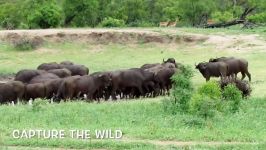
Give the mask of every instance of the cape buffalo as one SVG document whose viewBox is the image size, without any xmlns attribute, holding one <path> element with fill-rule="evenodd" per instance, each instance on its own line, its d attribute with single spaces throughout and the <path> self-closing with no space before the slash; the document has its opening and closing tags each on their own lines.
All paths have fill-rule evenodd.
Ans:
<svg viewBox="0 0 266 150">
<path fill-rule="evenodd" d="M 160 65 L 160 63 L 155 63 L 153 64 L 145 64 L 140 67 L 142 69 L 146 69 L 154 67 L 158 65 Z"/>
<path fill-rule="evenodd" d="M 231 57 L 220 57 L 222 58 L 211 59 L 208 61 L 213 62 L 225 62 L 228 66 L 228 74 L 231 75 L 235 76 L 236 79 L 238 73 L 240 72 L 242 75 L 242 80 L 244 79 L 247 74 L 248 77 L 250 82 L 251 80 L 251 75 L 248 70 L 248 61 L 244 60 L 246 59 L 242 59 Z"/>
<path fill-rule="evenodd" d="M 25 91 L 25 86 L 22 82 L 18 81 L 9 81 L 11 82 L 4 83 L 0 83 L 0 102 L 1 104 L 6 103 L 13 101 L 16 103 L 18 99 L 22 99 Z"/>
<path fill-rule="evenodd" d="M 52 73 L 44 73 L 42 74 L 34 77 L 28 82 L 31 84 L 35 83 L 39 83 L 54 79 L 58 79 L 60 78 L 56 75 Z"/>
<path fill-rule="evenodd" d="M 165 92 L 163 91 L 169 91 L 169 90 L 171 87 L 171 79 L 172 75 L 173 75 L 177 72 L 177 68 L 175 68 L 174 64 L 170 63 L 166 63 L 164 64 L 155 66 L 151 68 L 145 69 L 146 70 L 150 72 L 154 73 L 156 81 L 159 85 L 161 90 L 161 94 Z"/>
<path fill-rule="evenodd" d="M 60 63 L 60 64 L 65 65 L 74 65 L 74 63 L 70 61 L 63 61 L 61 62 Z"/>
<path fill-rule="evenodd" d="M 49 99 L 54 98 L 56 102 L 56 99 L 57 101 L 56 97 L 55 97 L 61 84 L 63 80 L 64 79 L 59 78 L 61 79 L 54 79 L 43 82 L 43 83 L 45 87 L 46 91 L 45 95 L 47 96 L 45 97 Z"/>
<path fill-rule="evenodd" d="M 59 88 L 55 97 L 56 100 L 65 99 L 69 99 L 73 98 L 75 93 L 74 94 L 76 86 L 75 81 L 79 79 L 82 76 L 76 75 L 78 76 L 72 76 L 64 78 L 60 84 Z"/>
<path fill-rule="evenodd" d="M 62 66 L 70 71 L 72 76 L 77 75 L 83 76 L 84 75 L 88 75 L 89 74 L 89 70 L 86 66 L 82 65 L 60 65 Z"/>
<path fill-rule="evenodd" d="M 176 63 L 175 59 L 173 58 L 169 58 L 165 61 L 163 58 L 163 63 L 161 64 L 170 63 L 171 63 L 175 65 L 175 68 L 177 68 L 181 66 L 181 64 L 180 63 Z"/>
<path fill-rule="evenodd" d="M 45 98 L 46 96 L 46 89 L 44 85 L 44 83 L 35 83 L 33 84 L 27 84 L 26 87 L 25 94 L 24 96 L 26 100 L 28 100 L 33 99 L 33 100 L 37 98 Z"/>
<path fill-rule="evenodd" d="M 68 98 L 73 99 L 71 98 L 82 96 L 85 94 L 87 95 L 87 99 L 91 99 L 89 100 L 95 99 L 95 95 L 97 91 L 106 87 L 111 83 L 111 78 L 109 74 L 103 74 L 95 76 L 84 75 L 86 76 L 74 77 L 69 77 L 63 80 L 58 91 L 57 96 L 60 96 L 64 98 L 64 99 Z"/>
<path fill-rule="evenodd" d="M 36 76 L 40 75 L 47 72 L 43 71 L 44 70 L 35 70 L 23 69 L 25 70 L 21 70 L 18 72 L 17 73 L 15 76 L 15 80 L 14 78 L 15 81 L 20 81 L 24 83 L 26 83 L 30 82 L 31 79 Z"/>
<path fill-rule="evenodd" d="M 220 85 L 223 90 L 224 88 L 224 87 L 230 84 L 234 84 L 242 93 L 242 97 L 245 97 L 250 96 L 250 95 L 252 91 L 252 90 L 249 83 L 248 82 L 248 81 L 241 80 L 237 79 L 226 79 L 228 80 L 224 80 L 220 81 Z"/>
<path fill-rule="evenodd" d="M 221 77 L 221 79 L 227 78 L 226 77 L 228 73 L 228 65 L 226 63 L 222 62 L 202 62 L 195 66 L 196 70 L 197 68 L 206 80 L 207 81 L 211 80 L 210 79 L 210 77 Z"/>
<path fill-rule="evenodd" d="M 52 63 L 44 63 L 38 66 L 37 69 L 40 70 L 45 70 L 48 71 L 46 70 L 58 69 L 62 69 L 63 68 L 62 65 L 59 64 L 55 62 L 50 62 Z"/>
<path fill-rule="evenodd" d="M 71 72 L 69 70 L 65 68 L 61 69 L 55 69 L 49 70 L 46 72 L 54 74 L 61 78 L 65 78 L 66 77 L 71 76 Z"/>
</svg>

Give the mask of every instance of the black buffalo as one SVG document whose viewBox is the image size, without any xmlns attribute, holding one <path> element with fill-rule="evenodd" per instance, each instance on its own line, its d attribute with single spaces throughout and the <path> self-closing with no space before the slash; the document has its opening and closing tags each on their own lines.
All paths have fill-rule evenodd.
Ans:
<svg viewBox="0 0 266 150">
<path fill-rule="evenodd" d="M 40 70 L 46 70 L 46 71 L 54 69 L 61 69 L 64 67 L 62 65 L 55 62 L 50 62 L 52 63 L 44 63 L 38 66 L 37 69 Z"/>
<path fill-rule="evenodd" d="M 28 84 L 26 85 L 24 99 L 27 100 L 33 99 L 33 100 L 37 98 L 46 98 L 46 89 L 44 83 L 35 83 L 33 84 Z"/>
<path fill-rule="evenodd" d="M 74 65 L 74 63 L 70 61 L 63 61 L 61 62 L 60 63 L 60 64 L 65 65 Z"/>
<path fill-rule="evenodd" d="M 236 78 L 238 73 L 240 72 L 242 75 L 242 80 L 244 79 L 247 74 L 248 77 L 250 82 L 251 80 L 251 75 L 248 70 L 248 61 L 244 60 L 246 59 L 242 59 L 231 57 L 221 57 L 219 58 L 211 59 L 208 61 L 213 62 L 225 62 L 228 66 L 228 74 L 234 76 Z"/>
<path fill-rule="evenodd" d="M 68 69 L 71 73 L 72 76 L 78 75 L 83 76 L 83 75 L 87 75 L 89 74 L 89 70 L 86 66 L 82 65 L 61 65 L 62 67 Z"/>
<path fill-rule="evenodd" d="M 55 69 L 49 70 L 46 72 L 54 74 L 61 78 L 63 78 L 71 76 L 71 73 L 68 69 L 65 68 L 61 69 Z"/>
<path fill-rule="evenodd" d="M 220 78 L 225 79 L 227 77 L 228 73 L 228 65 L 226 63 L 222 62 L 202 62 L 195 66 L 196 70 L 197 68 L 206 80 L 207 81 L 211 80 L 210 79 L 210 77 L 222 77 Z"/>
<path fill-rule="evenodd" d="M 32 78 L 34 78 L 34 77 L 42 74 L 46 72 L 42 70 L 35 70 L 25 69 L 23 70 L 22 70 L 16 73 L 18 74 L 15 75 L 15 79 L 13 80 L 18 81 L 20 81 L 24 83 L 29 83 Z"/>
<path fill-rule="evenodd" d="M 1 104 L 10 102 L 12 101 L 16 103 L 18 101 L 16 100 L 22 99 L 25 92 L 25 86 L 22 82 L 18 81 L 9 81 L 11 82 L 4 83 L 0 83 L 0 102 Z"/>
<path fill-rule="evenodd" d="M 56 75 L 52 73 L 44 73 L 42 74 L 34 77 L 28 82 L 31 84 L 35 83 L 39 83 L 54 79 L 58 79 L 60 78 Z"/>
</svg>

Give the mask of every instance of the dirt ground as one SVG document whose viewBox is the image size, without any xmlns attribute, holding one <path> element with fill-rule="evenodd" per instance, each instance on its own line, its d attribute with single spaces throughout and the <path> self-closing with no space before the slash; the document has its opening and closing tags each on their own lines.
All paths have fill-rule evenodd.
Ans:
<svg viewBox="0 0 266 150">
<path fill-rule="evenodd" d="M 181 141 L 166 141 L 152 140 L 148 140 L 126 139 L 122 139 L 120 140 L 115 140 L 117 141 L 115 142 L 137 143 L 135 142 L 142 143 L 147 143 L 152 144 L 158 146 L 175 146 L 179 147 L 186 146 L 194 146 L 198 145 L 205 146 L 212 146 L 231 145 L 246 145 L 244 144 L 250 145 L 254 145 L 259 143 L 245 142 L 227 142 L 213 141 L 209 142 L 193 141 L 185 141 L 187 142 Z M 56 150 L 74 150 L 76 149 L 60 148 L 53 148 L 37 147 L 33 147 L 15 146 L 6 146 L 2 147 L 8 150 L 46 150 L 51 150 L 49 149 Z M 92 149 L 95 150 L 106 150 L 104 149 Z M 96 139 L 95 141 L 97 141 Z"/>
<path fill-rule="evenodd" d="M 96 44 L 100 44 L 117 43 L 124 44 L 147 43 L 156 43 L 165 44 L 174 43 L 178 44 L 187 43 L 196 45 L 200 42 L 204 45 L 213 45 L 218 50 L 234 50 L 243 51 L 255 49 L 258 50 L 266 50 L 266 43 L 265 39 L 260 38 L 258 34 L 248 34 L 228 35 L 224 33 L 218 33 L 206 35 L 202 34 L 190 33 L 179 31 L 177 27 L 177 29 L 158 30 L 154 29 L 147 29 L 143 28 L 139 29 L 134 28 L 126 29 L 87 29 L 53 29 L 31 30 L 6 30 L 0 31 L 0 40 L 5 41 L 11 42 L 25 37 L 29 38 L 33 40 L 37 43 L 43 43 L 43 41 L 56 42 L 82 42 Z"/>
</svg>

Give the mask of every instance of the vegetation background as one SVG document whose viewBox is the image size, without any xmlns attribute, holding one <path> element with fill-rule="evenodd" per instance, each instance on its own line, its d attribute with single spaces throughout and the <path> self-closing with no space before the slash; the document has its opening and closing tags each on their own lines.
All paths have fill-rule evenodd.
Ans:
<svg viewBox="0 0 266 150">
<path fill-rule="evenodd" d="M 178 21 L 177 26 L 200 26 L 204 24 L 209 20 L 213 22 L 224 22 L 240 18 L 241 14 L 247 9 L 251 9 L 253 10 L 247 18 L 248 21 L 254 23 L 266 23 L 266 0 L 185 0 L 187 1 L 181 0 L 24 0 L 0 0 L 0 24 L 2 28 L 11 29 L 28 29 L 43 28 L 66 27 L 120 27 L 124 26 L 133 27 L 147 27 L 158 26 L 161 21 Z"/>
</svg>

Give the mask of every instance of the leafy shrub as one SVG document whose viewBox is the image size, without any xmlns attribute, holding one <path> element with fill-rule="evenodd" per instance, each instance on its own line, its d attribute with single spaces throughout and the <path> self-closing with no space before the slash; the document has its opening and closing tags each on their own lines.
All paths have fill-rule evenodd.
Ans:
<svg viewBox="0 0 266 150">
<path fill-rule="evenodd" d="M 232 13 L 228 11 L 223 12 L 217 11 L 214 13 L 213 13 L 212 17 L 215 22 L 226 22 L 233 19 L 234 17 Z"/>
<path fill-rule="evenodd" d="M 202 95 L 206 95 L 210 97 L 211 98 L 216 99 L 220 99 L 222 95 L 222 91 L 219 84 L 217 82 L 213 81 L 209 81 L 198 89 L 198 93 Z"/>
<path fill-rule="evenodd" d="M 23 29 L 29 29 L 29 28 L 28 24 L 22 22 L 22 24 L 21 22 L 18 28 Z"/>
<path fill-rule="evenodd" d="M 218 83 L 214 81 L 211 81 L 206 83 L 199 88 L 197 93 L 193 95 L 193 96 L 189 104 L 191 113 L 205 118 L 205 119 L 210 118 L 212 118 L 215 114 L 216 112 L 221 110 L 221 102 L 222 92 L 220 87 Z"/>
<path fill-rule="evenodd" d="M 35 49 L 43 43 L 43 39 L 37 37 L 33 38 L 31 38 L 27 36 L 22 36 L 20 37 L 19 37 L 16 39 L 12 41 L 12 45 L 14 48 L 14 49 L 23 51 L 27 50 L 31 50 Z"/>
<path fill-rule="evenodd" d="M 240 106 L 240 102 L 242 98 L 241 92 L 234 84 L 230 84 L 226 86 L 223 91 L 223 98 L 227 103 L 227 107 L 229 107 L 229 111 L 234 112 L 238 111 Z"/>
<path fill-rule="evenodd" d="M 189 105 L 190 107 L 190 112 L 195 115 L 205 118 L 205 119 L 214 117 L 215 113 L 220 109 L 221 104 L 221 100 L 217 98 L 217 99 L 212 98 L 208 95 L 204 94 L 195 94 L 194 96 L 193 94 L 192 100 L 191 100 Z"/>
<path fill-rule="evenodd" d="M 62 15 L 60 8 L 54 3 L 46 3 L 38 7 L 37 8 L 37 9 L 29 14 L 27 18 L 28 22 L 30 28 L 45 28 L 56 27 L 60 24 L 60 20 L 62 19 L 61 13 Z"/>
<path fill-rule="evenodd" d="M 12 18 L 4 18 L 1 23 L 1 26 L 6 29 L 10 30 L 11 29 L 15 29 L 18 25 L 18 21 L 17 21 Z"/>
<path fill-rule="evenodd" d="M 266 13 L 264 12 L 265 13 L 260 13 L 249 16 L 248 15 L 248 19 L 250 22 L 257 23 L 266 23 Z"/>
<path fill-rule="evenodd" d="M 101 27 L 124 27 L 125 25 L 125 24 L 124 20 L 114 19 L 116 18 L 107 17 L 109 18 L 104 18 L 104 19 L 100 24 Z"/>
<path fill-rule="evenodd" d="M 0 18 L 1 22 L 0 20 L 1 27 L 2 27 L 6 29 L 14 29 L 18 27 L 22 17 L 20 12 L 18 10 L 18 6 L 19 6 L 21 2 L 17 3 L 11 3 L 7 2 L 1 5 L 0 6 Z"/>
<path fill-rule="evenodd" d="M 66 26 L 79 27 L 90 26 L 94 27 L 98 22 L 99 13 L 102 13 L 98 11 L 100 1 L 98 0 L 65 0 L 61 2 L 64 14 L 64 25 Z M 106 10 L 106 8 L 103 9 Z"/>
<path fill-rule="evenodd" d="M 171 112 L 172 114 L 176 114 L 177 112 L 178 111 L 183 112 L 187 112 L 188 110 L 188 103 L 191 98 L 193 91 L 193 89 L 191 79 L 193 75 L 192 69 L 189 67 L 187 66 L 183 66 L 180 68 L 182 73 L 176 74 L 171 78 L 173 82 L 172 90 L 171 93 L 171 97 L 168 99 L 164 99 L 163 104 L 165 111 Z"/>
</svg>

